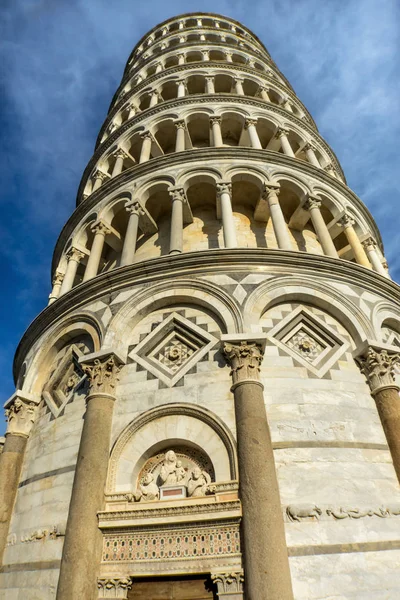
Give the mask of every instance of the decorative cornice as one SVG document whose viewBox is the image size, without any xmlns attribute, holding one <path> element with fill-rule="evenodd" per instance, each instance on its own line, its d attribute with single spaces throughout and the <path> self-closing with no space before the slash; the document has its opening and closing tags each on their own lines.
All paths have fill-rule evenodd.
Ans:
<svg viewBox="0 0 400 600">
<path fill-rule="evenodd" d="M 237 248 L 200 251 L 160 257 L 118 268 L 101 274 L 75 287 L 43 310 L 30 325 L 21 340 L 16 352 L 14 363 L 14 376 L 16 380 L 25 357 L 32 344 L 55 322 L 68 316 L 111 291 L 115 292 L 136 285 L 164 280 L 169 277 L 174 278 L 187 276 L 192 282 L 194 277 L 206 272 L 207 274 L 226 273 L 228 269 L 246 272 L 255 266 L 271 273 L 283 273 L 289 275 L 303 273 L 307 276 L 312 272 L 315 277 L 344 282 L 357 281 L 357 285 L 393 303 L 400 308 L 399 287 L 395 282 L 371 270 L 349 261 L 301 252 L 256 248 Z"/>
</svg>

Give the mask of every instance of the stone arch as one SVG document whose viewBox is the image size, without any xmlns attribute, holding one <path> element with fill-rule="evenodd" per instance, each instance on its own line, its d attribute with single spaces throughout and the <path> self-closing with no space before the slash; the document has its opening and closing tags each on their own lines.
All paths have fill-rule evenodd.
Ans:
<svg viewBox="0 0 400 600">
<path fill-rule="evenodd" d="M 373 335 L 372 325 L 364 313 L 346 296 L 328 285 L 308 276 L 306 283 L 303 278 L 287 276 L 283 276 L 261 284 L 248 298 L 243 308 L 243 314 L 248 317 L 245 324 L 247 328 L 257 326 L 262 315 L 271 307 L 286 302 L 305 302 L 321 309 L 335 317 L 348 331 L 356 346 Z"/>
<path fill-rule="evenodd" d="M 128 425 L 117 438 L 111 451 L 107 484 L 106 489 L 108 493 L 131 491 L 132 482 L 147 458 L 147 453 L 150 449 L 164 447 L 169 441 L 175 444 L 177 440 L 203 449 L 213 463 L 216 478 L 218 482 L 236 480 L 238 476 L 235 442 L 232 435 L 221 419 L 209 410 L 187 403 L 174 403 L 152 409 L 142 414 Z"/>
<path fill-rule="evenodd" d="M 32 393 L 40 394 L 54 359 L 57 353 L 68 341 L 77 338 L 80 334 L 89 335 L 93 343 L 93 351 L 98 352 L 101 347 L 104 334 L 104 328 L 101 322 L 91 313 L 87 311 L 68 317 L 61 323 L 47 333 L 41 338 L 39 351 L 35 354 L 24 379 L 23 390 Z"/>
<path fill-rule="evenodd" d="M 387 326 L 400 333 L 400 307 L 392 303 L 385 301 L 381 301 L 374 306 L 372 313 L 371 319 L 375 335 L 374 339 L 382 341 L 382 327 Z"/>
<path fill-rule="evenodd" d="M 148 314 L 157 308 L 170 306 L 180 302 L 184 302 L 206 308 L 216 319 L 223 333 L 235 333 L 243 331 L 243 326 L 241 312 L 233 299 L 224 291 L 214 284 L 198 280 L 178 279 L 174 281 L 156 284 L 149 289 L 142 290 L 127 301 L 117 314 L 113 318 L 109 324 L 104 343 L 104 347 L 114 345 L 116 340 L 120 341 L 120 351 L 123 356 L 127 355 L 130 336 L 136 324 Z"/>
</svg>

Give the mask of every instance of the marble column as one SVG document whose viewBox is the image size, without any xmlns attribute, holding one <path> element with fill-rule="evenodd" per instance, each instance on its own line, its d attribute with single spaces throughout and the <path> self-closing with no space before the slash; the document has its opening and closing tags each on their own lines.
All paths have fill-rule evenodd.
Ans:
<svg viewBox="0 0 400 600">
<path fill-rule="evenodd" d="M 52 291 L 49 296 L 49 305 L 53 303 L 60 295 L 61 288 L 64 277 L 64 274 L 58 271 L 56 271 L 52 282 L 53 286 Z"/>
<path fill-rule="evenodd" d="M 237 247 L 237 243 L 234 219 L 233 218 L 231 194 L 232 196 L 232 187 L 230 183 L 226 182 L 216 183 L 217 193 L 221 208 L 221 214 L 222 218 L 224 242 L 225 248 L 232 248 Z"/>
<path fill-rule="evenodd" d="M 153 136 L 150 132 L 146 131 L 141 134 L 142 142 L 141 152 L 140 154 L 139 163 L 141 163 L 145 162 L 149 160 L 151 155 L 151 148 L 153 140 Z"/>
<path fill-rule="evenodd" d="M 231 52 L 225 52 L 226 61 L 230 63 L 234 62 L 233 61 L 233 56 Z"/>
<path fill-rule="evenodd" d="M 272 223 L 277 244 L 279 249 L 288 250 L 292 250 L 292 245 L 287 224 L 284 217 L 279 201 L 278 197 L 280 190 L 279 185 L 267 184 L 264 193 L 269 206 Z"/>
<path fill-rule="evenodd" d="M 122 172 L 123 164 L 124 160 L 128 158 L 128 154 L 121 148 L 119 148 L 114 152 L 114 156 L 116 159 L 111 176 L 112 178 L 117 176 Z"/>
<path fill-rule="evenodd" d="M 337 222 L 344 228 L 344 232 L 346 236 L 348 242 L 353 251 L 356 262 L 361 265 L 367 268 L 371 269 L 370 263 L 363 247 L 355 230 L 353 226 L 355 222 L 353 218 L 346 214 Z"/>
<path fill-rule="evenodd" d="M 6 545 L 11 518 L 19 484 L 21 470 L 28 438 L 35 420 L 39 401 L 31 395 L 18 390 L 5 404 L 5 410 L 7 425 L 3 450 L 0 456 L 0 566 L 3 562 L 3 556 Z"/>
<path fill-rule="evenodd" d="M 269 96 L 267 87 L 262 86 L 259 88 L 259 92 L 262 99 L 268 102 L 271 102 L 270 96 Z"/>
<path fill-rule="evenodd" d="M 98 526 L 97 512 L 104 508 L 104 495 L 109 459 L 111 428 L 116 386 L 119 372 L 123 361 L 112 350 L 104 351 L 84 356 L 80 361 L 89 381 L 90 387 L 86 402 L 86 409 L 77 460 L 68 517 L 56 598 L 58 600 L 75 600 L 79 599 L 94 600 L 98 598 L 97 577 L 102 551 L 102 534 Z"/>
<path fill-rule="evenodd" d="M 176 82 L 177 88 L 177 97 L 180 98 L 185 96 L 186 92 L 186 86 L 185 81 L 181 80 Z"/>
<path fill-rule="evenodd" d="M 133 117 L 137 114 L 135 113 L 139 112 L 137 107 L 132 103 L 130 105 L 129 103 L 128 110 L 129 108 L 128 119 L 134 118 Z"/>
<path fill-rule="evenodd" d="M 282 105 L 286 111 L 293 113 L 293 111 L 290 103 L 288 98 L 286 97 L 285 96 L 282 100 Z"/>
<path fill-rule="evenodd" d="M 73 287 L 79 263 L 84 258 L 85 254 L 77 249 L 73 247 L 67 252 L 68 262 L 67 267 L 61 287 L 60 292 L 60 296 L 69 291 Z"/>
<path fill-rule="evenodd" d="M 124 266 L 133 263 L 136 250 L 137 239 L 140 216 L 144 214 L 143 209 L 138 201 L 132 200 L 125 204 L 125 208 L 129 214 L 129 218 L 121 255 L 120 266 Z"/>
<path fill-rule="evenodd" d="M 214 94 L 215 92 L 214 80 L 214 76 L 207 76 L 205 77 L 206 83 L 206 93 L 209 94 Z"/>
<path fill-rule="evenodd" d="M 157 105 L 159 95 L 157 91 L 152 91 L 148 94 L 150 94 L 150 102 L 149 106 L 150 108 L 156 105 Z"/>
<path fill-rule="evenodd" d="M 98 190 L 102 185 L 105 180 L 109 178 L 109 175 L 98 169 L 97 169 L 94 174 L 94 185 L 93 183 L 92 193 Z"/>
<path fill-rule="evenodd" d="M 315 148 L 311 143 L 307 143 L 303 148 L 306 154 L 308 161 L 311 164 L 317 167 L 317 168 L 321 168 L 321 166 L 317 157 L 315 153 Z"/>
<path fill-rule="evenodd" d="M 210 51 L 205 50 L 203 52 L 202 50 L 203 61 L 207 61 L 206 62 L 210 61 L 209 52 Z"/>
<path fill-rule="evenodd" d="M 106 235 L 110 233 L 110 228 L 105 223 L 98 221 L 93 224 L 91 228 L 92 232 L 94 232 L 94 237 L 91 248 L 83 279 L 84 282 L 94 277 L 98 274 L 99 267 L 104 245 Z"/>
<path fill-rule="evenodd" d="M 175 121 L 176 133 L 176 137 L 175 150 L 176 152 L 180 152 L 185 150 L 185 142 L 186 128 L 186 124 L 184 120 L 178 120 L 180 121 Z"/>
<path fill-rule="evenodd" d="M 372 237 L 369 237 L 363 241 L 362 244 L 367 255 L 374 270 L 384 276 L 388 278 L 388 274 L 382 263 L 379 258 L 376 249 L 377 245 L 375 241 Z"/>
<path fill-rule="evenodd" d="M 336 173 L 334 168 L 332 164 L 333 163 L 328 163 L 323 167 L 324 171 L 325 171 L 331 176 L 335 178 L 336 178 Z"/>
<path fill-rule="evenodd" d="M 182 65 L 185 64 L 185 54 L 181 53 L 179 54 L 178 55 L 178 65 Z"/>
<path fill-rule="evenodd" d="M 183 206 L 186 201 L 185 193 L 183 188 L 171 188 L 169 192 L 172 202 L 171 219 L 170 242 L 170 249 L 169 254 L 178 254 L 182 253 L 183 247 Z"/>
<path fill-rule="evenodd" d="M 400 404 L 399 387 L 395 382 L 395 366 L 400 363 L 400 353 L 396 348 L 376 345 L 367 341 L 354 352 L 355 359 L 366 379 L 377 407 L 378 412 L 391 454 L 395 469 L 400 483 Z"/>
<path fill-rule="evenodd" d="M 245 127 L 247 130 L 249 134 L 250 142 L 252 148 L 261 149 L 262 149 L 262 147 L 257 131 L 256 127 L 257 123 L 257 119 L 253 119 L 247 118 L 245 122 Z"/>
<path fill-rule="evenodd" d="M 234 79 L 235 85 L 235 90 L 236 94 L 244 96 L 243 81 L 243 79 L 241 78 L 236 78 Z"/>
<path fill-rule="evenodd" d="M 278 128 L 275 137 L 279 139 L 282 147 L 283 153 L 294 158 L 295 158 L 295 156 L 290 143 L 288 139 L 289 130 L 282 128 Z"/>
<path fill-rule="evenodd" d="M 212 116 L 214 117 L 210 117 L 210 122 L 212 130 L 213 139 L 213 143 L 214 147 L 219 147 L 223 146 L 223 142 L 221 128 L 221 120 L 222 120 L 220 116 Z"/>
<path fill-rule="evenodd" d="M 98 600 L 106 600 L 110 598 L 121 600 L 127 600 L 129 591 L 132 587 L 132 577 L 102 577 L 98 578 L 97 582 L 99 593 Z"/>
<path fill-rule="evenodd" d="M 157 74 L 162 72 L 163 70 L 163 66 L 162 62 L 161 62 L 157 63 L 157 64 L 155 73 Z"/>
<path fill-rule="evenodd" d="M 230 336 L 223 336 L 223 350 L 231 369 L 235 410 L 239 472 L 239 492 L 243 508 L 242 531 L 245 584 L 245 596 L 247 600 L 293 600 L 293 596 L 281 503 L 273 450 L 263 394 L 263 387 L 259 375 L 263 354 L 262 344 L 257 341 L 235 339 L 230 341 Z"/>
<path fill-rule="evenodd" d="M 311 219 L 314 229 L 325 255 L 338 258 L 338 255 L 327 226 L 322 216 L 320 209 L 322 203 L 318 197 L 309 195 L 304 205 L 305 210 L 309 211 Z"/>
</svg>

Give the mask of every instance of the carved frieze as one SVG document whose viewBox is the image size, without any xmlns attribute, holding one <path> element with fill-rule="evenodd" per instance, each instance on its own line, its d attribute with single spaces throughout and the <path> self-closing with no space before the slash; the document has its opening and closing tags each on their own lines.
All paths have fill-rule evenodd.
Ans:
<svg viewBox="0 0 400 600">
<path fill-rule="evenodd" d="M 325 519 L 331 517 L 336 520 L 349 519 L 359 519 L 365 517 L 377 517 L 384 518 L 396 516 L 400 516 L 400 503 L 387 503 L 375 508 L 370 507 L 338 506 L 337 507 L 329 506 L 322 508 L 310 503 L 308 504 L 287 505 L 286 512 L 287 519 L 292 522 L 300 522 L 303 520 L 314 520 Z"/>
</svg>

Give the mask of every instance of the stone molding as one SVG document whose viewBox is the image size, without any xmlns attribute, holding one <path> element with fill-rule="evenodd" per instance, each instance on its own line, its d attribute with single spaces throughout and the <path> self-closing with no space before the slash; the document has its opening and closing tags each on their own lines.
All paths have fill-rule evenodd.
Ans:
<svg viewBox="0 0 400 600">
<path fill-rule="evenodd" d="M 395 382 L 395 366 L 400 363 L 400 349 L 397 347 L 374 343 L 367 340 L 353 353 L 354 358 L 366 379 L 373 396 L 383 389 L 390 388 L 400 389 Z"/>
<path fill-rule="evenodd" d="M 121 522 L 126 522 L 126 527 L 139 527 L 143 526 L 143 522 L 149 519 L 153 520 L 157 520 L 162 524 L 165 520 L 173 518 L 184 517 L 184 522 L 208 520 L 222 513 L 226 513 L 228 520 L 241 515 L 241 501 L 233 498 L 232 500 L 216 501 L 211 503 L 203 502 L 192 503 L 187 501 L 183 504 L 174 506 L 166 506 L 158 503 L 151 506 L 147 506 L 141 505 L 137 508 L 129 510 L 115 510 L 109 509 L 98 513 L 99 521 L 99 527 L 103 529 L 115 527 L 116 521 L 121 528 Z M 111 496 L 107 495 L 106 501 Z"/>
<path fill-rule="evenodd" d="M 7 425 L 6 435 L 12 434 L 27 437 L 29 436 L 37 415 L 37 408 L 40 402 L 40 400 L 35 395 L 17 390 L 4 405 Z"/>
<path fill-rule="evenodd" d="M 99 600 L 102 600 L 107 598 L 122 599 L 126 599 L 128 592 L 132 587 L 132 577 L 124 577 L 120 578 L 112 577 L 100 577 L 97 581 L 99 592 Z"/>
<path fill-rule="evenodd" d="M 79 362 L 88 378 L 89 384 L 89 397 L 93 395 L 101 395 L 105 394 L 114 396 L 120 370 L 125 362 L 121 357 L 112 350 L 102 350 L 99 352 L 85 355 L 80 358 Z"/>
<path fill-rule="evenodd" d="M 230 375 L 232 376 L 233 388 L 239 384 L 247 382 L 254 382 L 260 384 L 260 368 L 263 358 L 266 340 L 265 336 L 258 336 L 254 337 L 244 336 L 239 337 L 237 336 L 223 335 L 221 339 L 223 352 L 231 369 Z"/>
<path fill-rule="evenodd" d="M 202 274 L 206 264 L 210 273 L 225 273 L 228 269 L 243 270 L 243 264 L 258 265 L 265 268 L 266 261 L 271 269 L 279 269 L 282 276 L 292 274 L 293 270 L 298 273 L 306 273 L 308 278 L 310 269 L 314 272 L 314 281 L 321 280 L 321 290 L 324 277 L 348 284 L 349 280 L 357 280 L 359 286 L 376 294 L 384 300 L 393 302 L 395 306 L 399 306 L 399 285 L 389 279 L 384 279 L 377 273 L 351 262 L 329 257 L 298 252 L 262 249 L 249 249 L 240 248 L 201 251 L 173 256 L 166 256 L 118 268 L 112 271 L 101 274 L 85 283 L 75 287 L 67 294 L 43 310 L 30 325 L 21 340 L 16 352 L 14 363 L 14 377 L 16 382 L 21 367 L 30 347 L 50 325 L 60 319 L 72 316 L 75 307 L 102 297 L 110 291 L 116 292 L 129 286 L 142 284 L 144 277 L 148 283 L 176 277 L 177 271 L 181 277 L 190 277 L 192 284 L 197 273 Z"/>
</svg>

